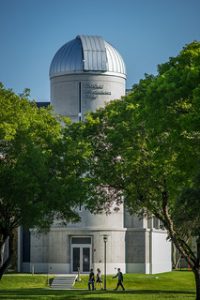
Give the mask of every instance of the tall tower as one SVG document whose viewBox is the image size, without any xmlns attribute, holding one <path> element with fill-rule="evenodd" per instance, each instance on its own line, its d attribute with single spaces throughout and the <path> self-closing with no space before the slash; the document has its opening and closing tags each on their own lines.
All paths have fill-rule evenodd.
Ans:
<svg viewBox="0 0 200 300">
<path fill-rule="evenodd" d="M 116 49 L 99 36 L 88 36 L 80 35 L 63 46 L 58 50 L 53 59 L 50 66 L 51 102 L 56 113 L 67 116 L 74 122 L 83 120 L 86 112 L 93 111 L 102 106 L 107 102 L 113 99 L 120 99 L 125 93 L 126 72 L 124 63 L 122 58 Z M 41 272 L 50 271 L 56 273 L 76 273 L 79 267 L 82 273 L 88 273 L 91 267 L 103 269 L 105 256 L 105 242 L 107 246 L 106 255 L 107 253 L 106 264 L 108 273 L 114 273 L 116 267 L 120 267 L 125 273 L 125 241 L 124 214 L 123 205 L 118 213 L 114 211 L 108 217 L 106 214 L 96 215 L 92 214 L 83 207 L 79 212 L 81 219 L 80 223 L 59 227 L 55 223 L 51 228 L 50 232 L 46 235 L 37 236 L 33 234 L 31 236 L 31 261 L 37 270 Z"/>
</svg>

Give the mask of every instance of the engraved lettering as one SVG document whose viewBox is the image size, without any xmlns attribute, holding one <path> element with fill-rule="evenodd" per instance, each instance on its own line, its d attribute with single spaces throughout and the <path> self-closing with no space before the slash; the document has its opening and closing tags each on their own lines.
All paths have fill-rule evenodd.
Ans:
<svg viewBox="0 0 200 300">
<path fill-rule="evenodd" d="M 83 85 L 83 90 L 84 96 L 90 99 L 96 99 L 98 95 L 111 95 L 111 92 L 109 91 L 104 90 L 104 88 L 103 84 L 91 83 L 87 83 Z"/>
</svg>

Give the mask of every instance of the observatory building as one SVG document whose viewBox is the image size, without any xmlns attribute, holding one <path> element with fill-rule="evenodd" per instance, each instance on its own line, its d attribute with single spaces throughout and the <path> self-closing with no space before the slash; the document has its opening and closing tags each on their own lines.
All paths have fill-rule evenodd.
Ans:
<svg viewBox="0 0 200 300">
<path fill-rule="evenodd" d="M 58 50 L 53 59 L 50 68 L 51 94 L 51 102 L 56 112 L 70 117 L 73 121 L 77 121 L 83 119 L 86 112 L 91 111 L 95 111 L 99 106 L 104 106 L 105 102 L 115 99 L 120 99 L 122 95 L 125 95 L 125 90 L 126 72 L 125 65 L 122 58 L 115 48 L 100 37 L 94 36 L 77 36 L 75 39 L 67 43 Z"/>
<path fill-rule="evenodd" d="M 34 272 L 51 273 L 77 273 L 78 267 L 82 273 L 88 273 L 91 268 L 104 270 L 105 250 L 106 246 L 106 259 L 107 273 L 112 274 L 116 272 L 116 268 L 121 268 L 122 272 L 133 273 L 155 273 L 171 271 L 171 244 L 166 239 L 168 234 L 162 228 L 158 220 L 153 217 L 149 218 L 145 216 L 141 218 L 127 214 L 122 204 L 118 212 L 114 211 L 109 215 L 101 214 L 95 216 L 81 206 L 80 210 L 81 222 L 64 226 L 60 226 L 55 223 L 47 234 L 36 234 L 32 229 L 28 233 L 23 231 L 19 232 L 21 243 L 19 249 L 20 254 L 18 263 L 20 271 L 31 272 L 34 267 Z M 51 102 L 56 112 L 71 118 L 73 122 L 84 120 L 85 112 L 94 111 L 98 108 L 104 106 L 107 101 L 118 99 L 125 95 L 126 85 L 126 70 L 124 62 L 118 51 L 101 37 L 80 35 L 68 42 L 59 49 L 52 60 L 50 67 Z"/>
</svg>

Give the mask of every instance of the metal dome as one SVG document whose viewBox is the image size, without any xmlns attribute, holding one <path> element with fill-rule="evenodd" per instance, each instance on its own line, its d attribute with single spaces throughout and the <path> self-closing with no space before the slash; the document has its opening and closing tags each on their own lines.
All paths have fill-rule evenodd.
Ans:
<svg viewBox="0 0 200 300">
<path fill-rule="evenodd" d="M 63 75 L 78 73 L 102 73 L 110 75 L 114 74 L 121 77 L 126 78 L 126 70 L 124 62 L 121 56 L 118 51 L 101 37 L 97 36 L 91 36 L 79 35 L 74 39 L 65 44 L 58 50 L 53 59 L 50 66 L 49 76 L 51 78 Z"/>
</svg>

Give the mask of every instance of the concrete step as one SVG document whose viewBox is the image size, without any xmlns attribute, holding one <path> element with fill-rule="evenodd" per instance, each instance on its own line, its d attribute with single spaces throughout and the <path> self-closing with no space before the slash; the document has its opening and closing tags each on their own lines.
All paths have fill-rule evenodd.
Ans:
<svg viewBox="0 0 200 300">
<path fill-rule="evenodd" d="M 77 275 L 67 275 L 65 276 L 56 276 L 53 280 L 51 284 L 51 288 L 56 289 L 71 289 L 73 286 L 75 282 L 76 276 Z"/>
</svg>

